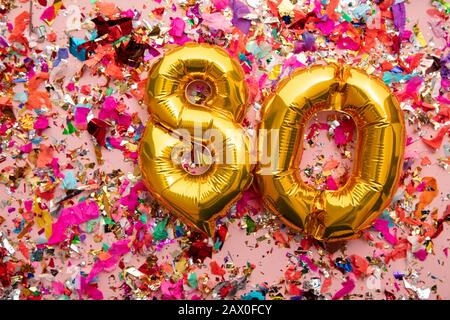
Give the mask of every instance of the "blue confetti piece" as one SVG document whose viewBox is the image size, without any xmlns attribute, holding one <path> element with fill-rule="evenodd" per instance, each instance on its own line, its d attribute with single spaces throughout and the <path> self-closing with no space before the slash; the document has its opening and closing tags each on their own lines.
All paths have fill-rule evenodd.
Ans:
<svg viewBox="0 0 450 320">
<path fill-rule="evenodd" d="M 23 78 L 17 78 L 19 79 L 15 79 L 14 78 L 13 83 L 23 83 L 27 82 L 27 79 Z"/>
<path fill-rule="evenodd" d="M 258 291 L 252 291 L 246 294 L 241 296 L 241 300 L 265 300 L 265 297 L 262 292 Z"/>
<path fill-rule="evenodd" d="M 17 101 L 24 104 L 25 103 L 27 102 L 28 98 L 28 94 L 26 92 L 22 91 L 15 93 L 15 94 L 13 98 L 14 101 Z"/>
<path fill-rule="evenodd" d="M 88 42 L 87 41 L 87 40 L 71 37 L 69 40 L 69 50 L 71 54 L 81 61 L 85 61 L 87 58 L 87 53 L 85 48 L 84 50 L 84 48 L 78 51 L 78 47 L 84 43 Z"/>
<path fill-rule="evenodd" d="M 43 138 L 41 136 L 37 136 L 39 137 L 36 137 L 30 140 L 31 141 L 33 145 L 38 145 L 42 142 Z"/>
<path fill-rule="evenodd" d="M 68 170 L 64 172 L 64 179 L 62 183 L 62 188 L 66 190 L 71 190 L 76 189 L 77 185 L 77 181 L 72 170 Z"/>
<path fill-rule="evenodd" d="M 392 84 L 393 83 L 397 83 L 403 80 L 407 81 L 416 76 L 417 74 L 414 73 L 410 74 L 401 74 L 388 71 L 383 74 L 383 81 L 388 85 Z"/>
<path fill-rule="evenodd" d="M 185 234 L 183 228 L 180 226 L 176 226 L 175 232 L 176 236 L 176 237 L 180 237 L 184 235 Z"/>
<path fill-rule="evenodd" d="M 53 65 L 55 67 L 56 67 L 60 64 L 61 60 L 66 59 L 68 59 L 69 55 L 69 50 L 68 52 L 67 48 L 60 48 L 58 51 L 57 57 Z"/>
<path fill-rule="evenodd" d="M 388 227 L 390 228 L 395 226 L 395 224 L 391 217 L 390 218 L 389 212 L 388 210 L 384 210 L 381 216 L 380 217 L 380 218 L 389 222 Z"/>
<path fill-rule="evenodd" d="M 364 17 L 365 18 L 367 17 L 367 13 L 371 10 L 371 7 L 367 4 L 359 4 L 359 5 L 355 7 L 352 13 L 353 17 L 359 20 L 360 19 Z"/>
<path fill-rule="evenodd" d="M 343 259 L 339 258 L 337 258 L 335 262 L 336 267 L 342 270 L 344 270 L 345 273 L 351 272 L 353 270 L 351 264 L 350 260 L 347 258 Z"/>
<path fill-rule="evenodd" d="M 23 229 L 25 222 L 24 218 L 20 223 L 18 227 L 13 230 L 14 233 L 19 234 Z"/>
<path fill-rule="evenodd" d="M 390 71 L 390 72 L 397 73 L 403 73 L 403 69 L 398 66 L 396 66 L 391 70 Z"/>
</svg>

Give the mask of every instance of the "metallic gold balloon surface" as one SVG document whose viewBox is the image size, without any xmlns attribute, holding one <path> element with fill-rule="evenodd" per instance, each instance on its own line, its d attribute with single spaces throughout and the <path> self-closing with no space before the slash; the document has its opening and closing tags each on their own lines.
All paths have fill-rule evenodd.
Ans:
<svg viewBox="0 0 450 320">
<path fill-rule="evenodd" d="M 263 154 L 265 147 L 274 161 L 258 164 L 256 174 L 258 185 L 265 201 L 287 224 L 296 229 L 300 229 L 319 240 L 333 241 L 356 238 L 364 228 L 369 227 L 390 201 L 397 187 L 402 165 L 405 141 L 405 132 L 402 114 L 398 102 L 387 86 L 381 80 L 356 69 L 334 65 L 313 67 L 296 71 L 287 79 L 281 82 L 276 91 L 266 101 L 263 112 L 261 129 L 272 131 L 278 128 L 279 138 L 276 145 L 268 135 L 259 135 L 259 154 Z M 303 147 L 304 129 L 310 117 L 320 110 L 335 110 L 348 114 L 354 119 L 358 132 L 358 143 L 352 176 L 343 187 L 335 191 L 321 191 L 308 186 L 302 181 L 299 170 Z"/>
<path fill-rule="evenodd" d="M 150 69 L 147 87 L 147 95 L 148 105 L 151 116 L 141 140 L 139 156 L 140 165 L 146 185 L 153 195 L 187 222 L 212 236 L 215 228 L 215 220 L 227 211 L 229 207 L 251 183 L 252 179 L 249 157 L 249 138 L 242 134 L 242 129 L 239 123 L 243 118 L 248 97 L 244 79 L 244 74 L 239 64 L 234 61 L 224 49 L 208 45 L 188 43 L 169 52 Z M 192 145 L 200 145 L 200 149 L 208 151 L 199 160 L 206 170 L 197 172 L 181 161 L 175 161 L 178 152 L 183 153 L 183 148 L 187 148 L 185 141 L 176 135 L 183 130 L 187 131 L 192 141 Z M 204 131 L 211 129 L 220 135 L 220 141 L 208 141 L 208 136 L 200 138 L 194 133 L 199 126 Z M 191 87 L 200 86 L 205 94 L 190 95 Z M 217 161 L 219 154 L 226 154 L 227 160 Z M 220 150 L 213 147 L 222 145 Z"/>
</svg>

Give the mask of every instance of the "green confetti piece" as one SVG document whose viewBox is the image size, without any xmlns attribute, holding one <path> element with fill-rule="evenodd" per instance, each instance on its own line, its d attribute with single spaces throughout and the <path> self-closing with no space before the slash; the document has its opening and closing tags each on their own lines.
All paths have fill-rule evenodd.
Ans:
<svg viewBox="0 0 450 320">
<path fill-rule="evenodd" d="M 254 221 L 247 215 L 245 216 L 247 228 L 246 229 L 247 235 L 248 235 L 254 232 L 256 228 L 256 225 Z"/>
<path fill-rule="evenodd" d="M 143 214 L 141 214 L 140 218 L 140 222 L 141 220 L 143 224 L 147 224 L 148 219 L 147 221 L 147 215 Z"/>
<path fill-rule="evenodd" d="M 157 224 L 154 230 L 153 237 L 156 240 L 161 240 L 159 241 L 166 239 L 168 235 L 166 230 L 165 229 L 166 226 L 168 221 L 168 218 L 165 218 L 165 219 Z"/>
<path fill-rule="evenodd" d="M 113 44 L 111 45 L 116 46 L 118 44 L 119 44 L 129 39 L 130 37 L 128 34 L 127 36 L 123 36 L 117 40 L 113 42 Z"/>
<path fill-rule="evenodd" d="M 95 226 L 98 222 L 99 220 L 97 219 L 93 219 L 95 220 L 91 220 L 87 222 L 86 232 L 88 233 L 92 233 Z"/>
<path fill-rule="evenodd" d="M 81 242 L 78 236 L 79 235 L 75 235 L 72 240 L 72 244 L 80 244 Z"/>
<path fill-rule="evenodd" d="M 109 217 L 104 217 L 104 220 L 105 224 L 109 225 L 113 225 L 114 223 L 114 221 Z"/>
<path fill-rule="evenodd" d="M 68 135 L 73 133 L 77 131 L 76 129 L 71 122 L 72 121 L 68 121 L 67 126 L 68 127 L 64 129 L 63 133 L 64 135 Z"/>
<path fill-rule="evenodd" d="M 222 248 L 220 247 L 224 244 L 218 239 L 217 239 L 214 245 L 214 250 L 216 251 L 218 251 Z"/>
<path fill-rule="evenodd" d="M 272 31 L 272 35 L 275 39 L 276 38 L 278 37 L 278 33 L 277 28 L 273 28 Z"/>
<path fill-rule="evenodd" d="M 432 3 L 434 6 L 436 2 L 440 4 L 444 9 L 445 7 L 445 12 L 447 15 L 450 14 L 450 3 L 444 0 L 433 0 Z"/>
<path fill-rule="evenodd" d="M 104 243 L 103 242 L 102 249 L 105 253 L 106 252 L 108 251 L 110 247 L 109 246 L 108 244 Z"/>
<path fill-rule="evenodd" d="M 109 87 L 108 88 L 106 91 L 106 96 L 111 96 L 113 93 L 113 88 Z"/>
<path fill-rule="evenodd" d="M 351 22 L 352 20 L 352 19 L 349 15 L 344 12 L 342 15 L 343 19 L 347 21 L 347 22 Z"/>
<path fill-rule="evenodd" d="M 188 277 L 188 283 L 190 287 L 196 289 L 198 286 L 198 282 L 196 273 L 190 273 Z"/>
</svg>

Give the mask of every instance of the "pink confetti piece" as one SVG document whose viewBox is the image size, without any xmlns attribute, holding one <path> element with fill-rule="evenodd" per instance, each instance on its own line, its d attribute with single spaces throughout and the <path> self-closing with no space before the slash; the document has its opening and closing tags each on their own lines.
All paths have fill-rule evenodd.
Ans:
<svg viewBox="0 0 450 320">
<path fill-rule="evenodd" d="M 42 14 L 41 13 L 40 19 L 45 22 L 49 25 L 52 25 L 59 11 L 59 10 L 63 8 L 62 0 L 55 0 L 53 4 L 45 9 Z"/>
<path fill-rule="evenodd" d="M 52 283 L 53 294 L 62 295 L 64 294 L 64 284 L 62 282 L 54 281 Z"/>
<path fill-rule="evenodd" d="M 185 29 L 186 24 L 185 23 L 183 19 L 179 18 L 174 18 L 176 19 L 172 19 L 171 24 L 171 29 L 169 30 L 169 34 L 174 37 L 182 37 Z"/>
<path fill-rule="evenodd" d="M 342 287 L 332 298 L 332 300 L 337 300 L 345 296 L 351 292 L 355 288 L 355 284 L 353 280 L 350 278 L 349 278 L 344 282 L 342 283 Z"/>
<path fill-rule="evenodd" d="M 328 35 L 332 33 L 334 29 L 334 21 L 330 19 L 327 19 L 326 21 L 318 23 L 316 25 L 321 32 L 325 35 Z"/>
<path fill-rule="evenodd" d="M 339 39 L 336 44 L 339 49 L 344 49 L 348 50 L 357 51 L 360 47 L 360 45 L 354 41 L 350 37 L 346 37 L 344 36 Z"/>
<path fill-rule="evenodd" d="M 327 190 L 338 190 L 339 187 L 338 186 L 334 180 L 330 175 L 327 179 L 326 186 L 327 184 Z"/>
<path fill-rule="evenodd" d="M 226 32 L 231 32 L 232 30 L 232 26 L 231 21 L 227 20 L 225 16 L 218 12 L 214 12 L 216 13 L 206 14 L 201 15 L 203 19 L 203 23 L 211 29 L 214 30 L 222 30 Z"/>
<path fill-rule="evenodd" d="M 90 108 L 82 107 L 78 107 L 75 109 L 75 113 L 74 117 L 75 121 L 75 125 L 79 128 L 87 128 L 87 117 L 90 111 Z"/>
<path fill-rule="evenodd" d="M 109 259 L 103 260 L 97 260 L 91 270 L 86 280 L 87 283 L 90 283 L 100 272 L 104 271 L 109 272 L 115 268 L 121 257 L 130 251 L 129 242 L 130 242 L 129 238 L 124 240 L 120 240 L 112 244 L 112 245 L 108 251 L 110 255 Z"/>
<path fill-rule="evenodd" d="M 220 11 L 225 9 L 228 6 L 229 2 L 228 0 L 212 0 L 213 3 L 216 9 Z"/>
<path fill-rule="evenodd" d="M 19 147 L 19 150 L 24 153 L 29 153 L 31 152 L 33 148 L 32 147 L 32 143 L 30 143 L 32 142 L 28 143 L 24 145 Z"/>
<path fill-rule="evenodd" d="M 414 251 L 414 256 L 421 261 L 425 261 L 426 258 L 428 254 L 425 249 L 421 249 L 419 250 L 415 252 Z"/>
<path fill-rule="evenodd" d="M 49 125 L 49 122 L 46 116 L 40 115 L 37 119 L 35 123 L 34 124 L 34 129 L 38 130 L 42 130 L 46 129 Z"/>
<path fill-rule="evenodd" d="M 180 279 L 179 281 L 175 283 L 175 284 L 170 281 L 165 281 L 161 283 L 161 285 L 160 289 L 163 295 L 163 299 L 169 300 L 174 299 L 178 300 L 180 299 L 184 299 L 183 286 L 183 279 Z"/>
<path fill-rule="evenodd" d="M 83 277 L 81 275 L 80 280 L 80 290 L 79 288 L 78 293 L 81 301 L 82 299 L 83 294 L 85 294 L 90 298 L 94 300 L 103 300 L 104 295 L 103 294 L 95 285 L 89 285 L 88 281 Z"/>
<path fill-rule="evenodd" d="M 373 227 L 378 231 L 382 233 L 386 241 L 388 241 L 390 244 L 395 245 L 399 242 L 398 241 L 396 237 L 390 233 L 388 225 L 389 225 L 389 221 L 382 219 L 377 219 Z"/>
<path fill-rule="evenodd" d="M 316 272 L 318 271 L 318 267 L 311 261 L 309 257 L 303 254 L 298 257 L 309 266 L 308 267 L 313 271 Z"/>
<path fill-rule="evenodd" d="M 61 210 L 61 213 L 56 223 L 52 223 L 52 232 L 51 236 L 48 241 L 47 245 L 54 245 L 59 243 L 65 240 L 66 237 L 65 230 L 71 226 L 80 224 L 99 217 L 99 208 L 96 202 L 91 201 L 89 202 L 85 201 L 77 204 L 69 208 L 65 208 Z"/>
<path fill-rule="evenodd" d="M 127 196 L 123 197 L 120 199 L 120 203 L 128 208 L 129 212 L 134 212 L 138 205 L 138 192 L 145 190 L 145 186 L 143 182 L 141 181 L 137 183 L 137 184 L 130 188 L 130 192 Z"/>
</svg>

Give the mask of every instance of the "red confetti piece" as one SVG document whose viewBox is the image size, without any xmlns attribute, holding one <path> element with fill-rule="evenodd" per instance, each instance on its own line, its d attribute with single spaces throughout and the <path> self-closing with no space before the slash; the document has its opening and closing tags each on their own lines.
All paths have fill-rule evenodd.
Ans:
<svg viewBox="0 0 450 320">
<path fill-rule="evenodd" d="M 424 143 L 428 146 L 435 150 L 439 149 L 443 141 L 443 140 L 449 129 L 449 126 L 444 126 L 446 127 L 441 128 L 435 138 L 429 139 L 421 138 Z"/>
<path fill-rule="evenodd" d="M 106 143 L 106 136 L 107 130 L 109 126 L 105 121 L 95 118 L 88 122 L 88 132 L 95 138 L 97 142 L 100 146 L 104 147 Z"/>
</svg>

